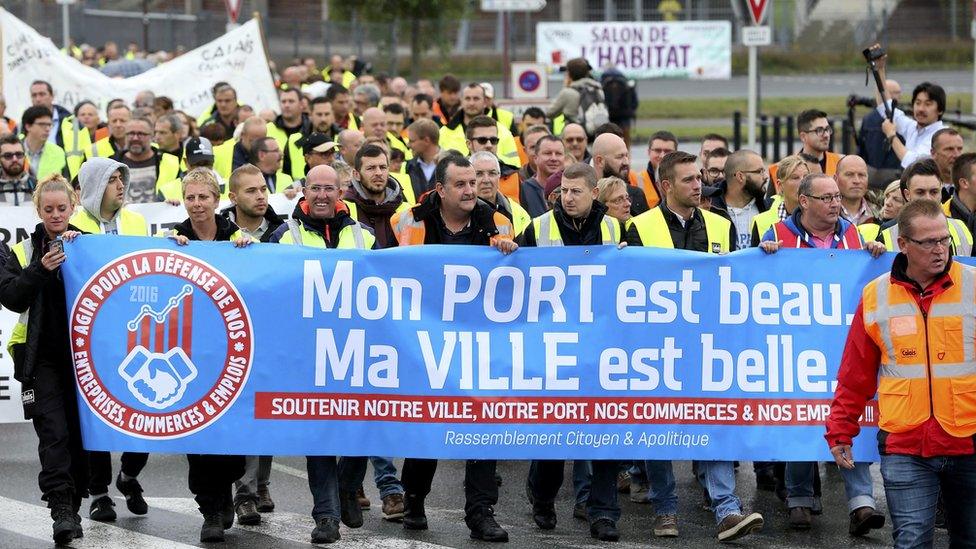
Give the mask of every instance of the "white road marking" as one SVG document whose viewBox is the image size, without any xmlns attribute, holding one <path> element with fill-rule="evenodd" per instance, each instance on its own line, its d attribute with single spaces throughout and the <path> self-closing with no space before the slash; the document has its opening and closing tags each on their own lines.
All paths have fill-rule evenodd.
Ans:
<svg viewBox="0 0 976 549">
<path fill-rule="evenodd" d="M 79 548 L 136 547 L 143 549 L 191 549 L 195 547 L 171 540 L 129 530 L 106 523 L 95 522 L 82 517 L 84 538 L 72 541 L 71 547 Z M 5 517 L 0 524 L 0 530 L 8 531 L 22 536 L 53 543 L 50 513 L 47 508 L 0 496 L 0 516 Z"/>
<path fill-rule="evenodd" d="M 305 470 L 293 467 L 279 463 L 276 461 L 272 461 L 272 469 L 289 475 L 308 480 L 307 470 Z"/>
</svg>

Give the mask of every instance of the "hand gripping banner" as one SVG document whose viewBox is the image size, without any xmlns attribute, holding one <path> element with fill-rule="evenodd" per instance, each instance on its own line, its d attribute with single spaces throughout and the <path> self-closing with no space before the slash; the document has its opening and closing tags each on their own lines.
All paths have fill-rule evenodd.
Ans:
<svg viewBox="0 0 976 549">
<path fill-rule="evenodd" d="M 375 251 L 331 250 L 260 244 L 237 250 L 231 243 L 193 243 L 181 248 L 166 239 L 84 236 L 66 246 L 65 278 L 84 444 L 98 450 L 265 455 L 386 455 L 459 459 L 481 458 L 829 460 L 823 433 L 845 339 L 864 284 L 890 268 L 891 255 L 875 260 L 861 251 L 784 250 L 769 257 L 754 249 L 725 256 L 643 248 L 584 247 L 521 249 L 507 257 L 488 247 L 428 246 Z M 876 459 L 877 403 L 867 404 L 854 450 L 857 460 Z"/>
</svg>

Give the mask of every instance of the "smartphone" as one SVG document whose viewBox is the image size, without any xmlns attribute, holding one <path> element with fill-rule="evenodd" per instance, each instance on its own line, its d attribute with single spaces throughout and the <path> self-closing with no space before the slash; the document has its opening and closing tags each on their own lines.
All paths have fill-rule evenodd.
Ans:
<svg viewBox="0 0 976 549">
<path fill-rule="evenodd" d="M 63 245 L 63 241 L 59 239 L 51 241 L 48 245 L 48 252 L 62 253 L 64 252 Z"/>
</svg>

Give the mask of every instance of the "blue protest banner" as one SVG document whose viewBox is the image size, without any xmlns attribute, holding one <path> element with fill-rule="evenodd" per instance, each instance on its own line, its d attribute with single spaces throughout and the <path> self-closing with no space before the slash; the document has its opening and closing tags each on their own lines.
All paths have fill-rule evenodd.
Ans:
<svg viewBox="0 0 976 549">
<path fill-rule="evenodd" d="M 429 246 L 376 251 L 326 250 L 263 244 L 237 250 L 229 243 L 192 243 L 182 248 L 165 239 L 83 236 L 68 245 L 64 267 L 84 442 L 88 449 L 262 455 L 388 455 L 446 458 L 483 458 L 829 460 L 823 432 L 845 338 L 864 284 L 889 269 L 892 255 L 875 260 L 862 251 L 783 250 L 769 257 L 754 249 L 725 256 L 643 248 L 583 247 L 523 249 L 507 257 L 490 248 Z M 854 448 L 856 460 L 876 459 L 876 405 L 868 403 Z"/>
</svg>

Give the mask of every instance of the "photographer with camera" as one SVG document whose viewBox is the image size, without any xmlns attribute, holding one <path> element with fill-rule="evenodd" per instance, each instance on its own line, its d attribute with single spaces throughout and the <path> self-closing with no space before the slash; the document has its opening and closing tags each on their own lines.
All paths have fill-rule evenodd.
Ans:
<svg viewBox="0 0 976 549">
<path fill-rule="evenodd" d="M 41 468 L 38 481 L 43 500 L 47 502 L 53 521 L 53 537 L 56 543 L 65 544 L 83 535 L 78 512 L 81 500 L 88 492 L 88 456 L 82 445 L 71 352 L 69 341 L 66 296 L 59 268 L 66 259 L 62 242 L 72 240 L 81 233 L 68 223 L 78 199 L 68 180 L 58 174 L 50 176 L 39 183 L 32 198 L 41 220 L 30 237 L 14 245 L 0 275 L 0 305 L 21 315 L 7 345 L 14 362 L 14 376 L 21 384 L 25 419 L 31 419 L 39 440 L 38 451 Z"/>
<path fill-rule="evenodd" d="M 876 189 L 882 189 L 890 181 L 899 177 L 901 169 L 901 163 L 882 130 L 882 123 L 886 117 L 876 109 L 877 103 L 870 98 L 851 95 L 848 99 L 848 107 L 852 113 L 856 106 L 864 106 L 872 109 L 862 120 L 857 139 L 858 148 L 861 156 L 868 165 L 869 173 L 869 187 Z M 893 108 L 897 108 L 902 93 L 900 84 L 891 78 L 885 81 L 885 89 L 892 102 Z"/>
<path fill-rule="evenodd" d="M 895 108 L 887 90 L 881 98 L 880 83 L 877 98 L 878 106 L 876 110 L 887 118 L 882 123 L 882 130 L 892 149 L 899 159 L 902 168 L 906 168 L 917 160 L 929 156 L 931 152 L 932 136 L 945 126 L 941 120 L 946 108 L 946 92 L 940 85 L 929 82 L 923 82 L 914 88 L 912 95 L 912 117 Z M 875 73 L 876 80 L 885 81 L 887 54 L 876 44 L 863 52 Z M 902 135 L 904 143 L 896 137 Z"/>
</svg>

